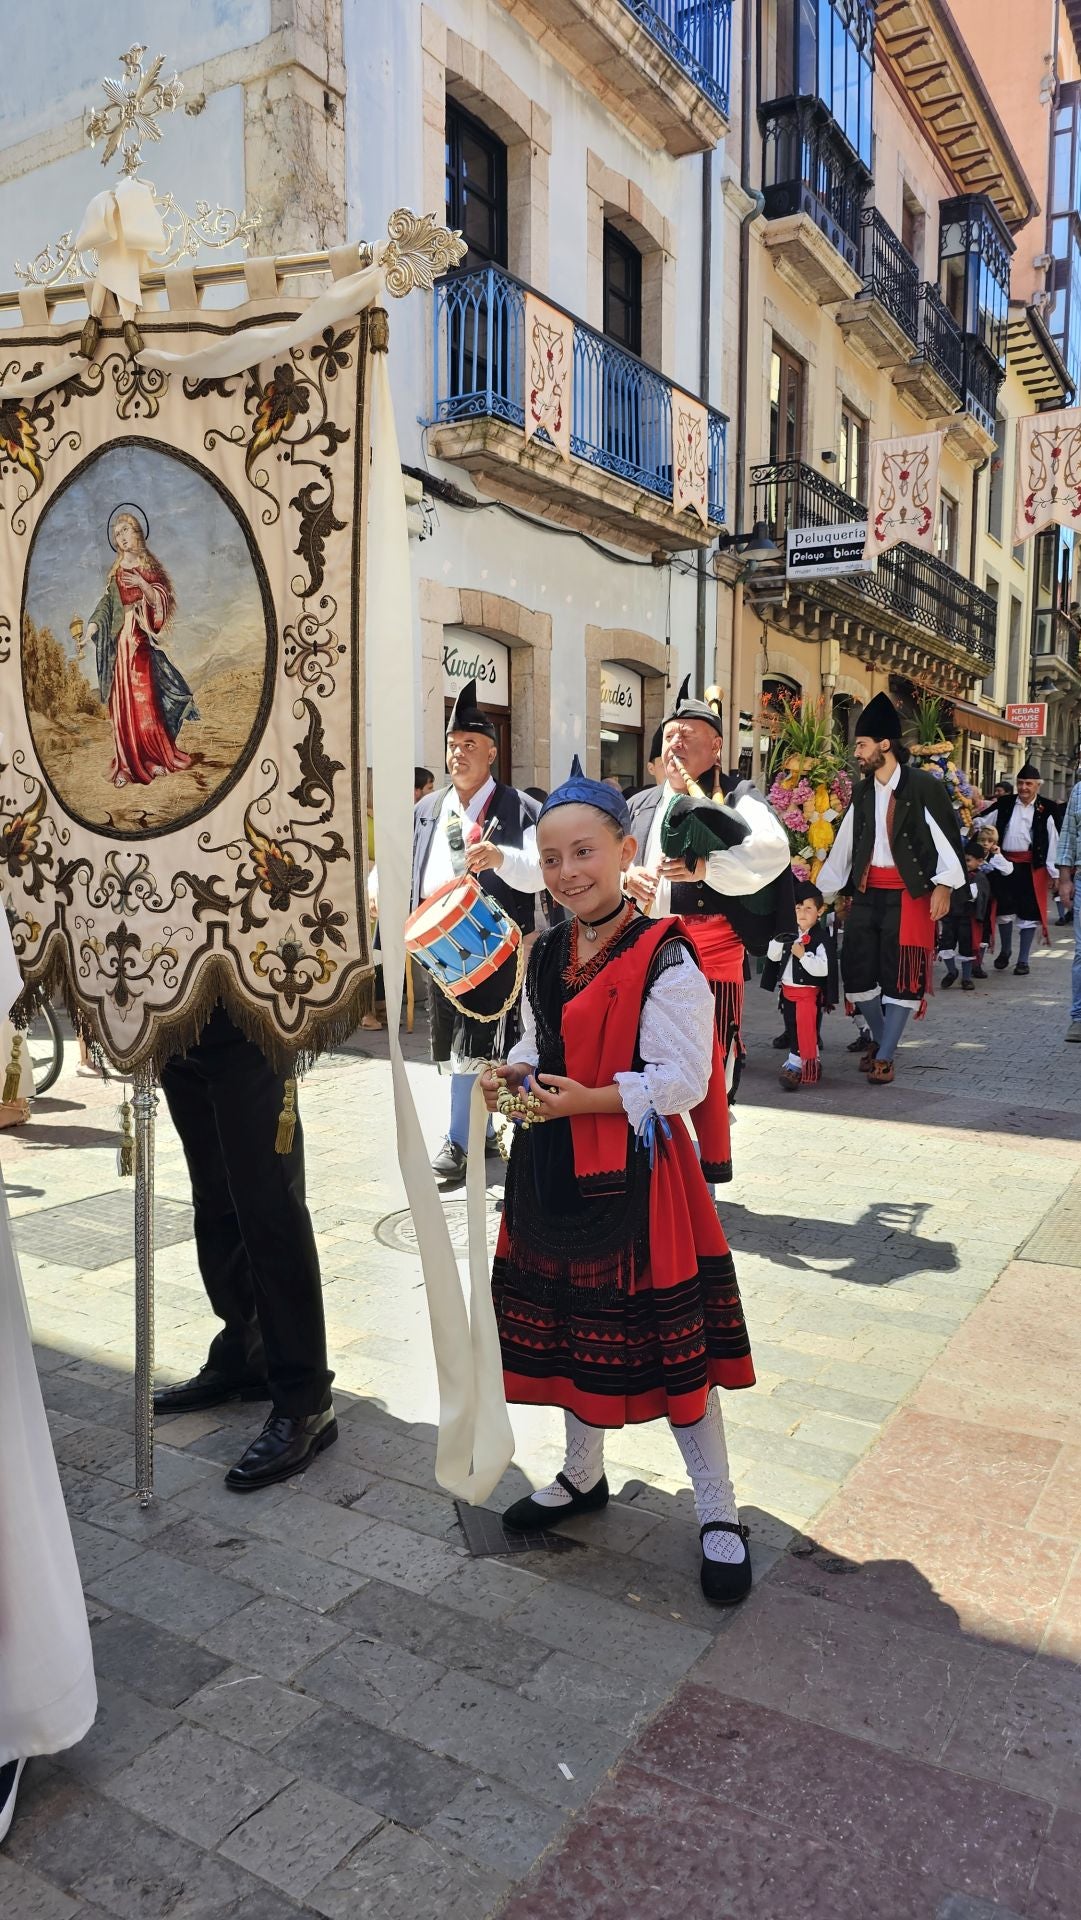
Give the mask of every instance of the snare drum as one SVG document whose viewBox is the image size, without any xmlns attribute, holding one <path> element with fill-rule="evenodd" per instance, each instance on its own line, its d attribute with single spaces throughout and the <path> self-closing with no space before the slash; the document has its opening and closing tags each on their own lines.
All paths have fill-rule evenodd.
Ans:
<svg viewBox="0 0 1081 1920">
<path fill-rule="evenodd" d="M 472 875 L 466 874 L 447 882 L 417 908 L 408 919 L 404 929 L 406 950 L 432 972 L 443 989 L 457 1000 L 469 995 L 513 960 L 521 944 L 522 933 L 494 897 L 485 893 Z"/>
</svg>

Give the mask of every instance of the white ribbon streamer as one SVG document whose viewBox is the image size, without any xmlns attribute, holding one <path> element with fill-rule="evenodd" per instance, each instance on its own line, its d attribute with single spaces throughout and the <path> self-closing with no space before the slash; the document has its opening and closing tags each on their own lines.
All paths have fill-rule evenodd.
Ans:
<svg viewBox="0 0 1081 1920">
<path fill-rule="evenodd" d="M 223 378 L 238 374 L 259 363 L 282 354 L 317 337 L 327 326 L 336 326 L 379 300 L 384 286 L 384 271 L 376 248 L 377 262 L 337 281 L 307 305 L 295 319 L 278 325 L 231 332 L 221 339 L 185 355 L 147 347 L 135 356 L 140 365 L 166 372 L 181 369 L 188 378 Z"/>
<path fill-rule="evenodd" d="M 414 712 L 410 577 L 406 513 L 386 354 L 372 355 L 371 464 L 369 479 L 367 589 L 374 783 L 379 835 L 380 927 L 399 1162 L 419 1242 L 439 1387 L 439 1426 L 435 1477 L 449 1493 L 477 1504 L 489 1497 L 512 1459 L 514 1442 L 506 1403 L 487 1256 L 483 1170 L 486 1115 L 479 1089 L 475 1087 L 470 1118 L 467 1205 L 469 1232 L 470 1307 L 468 1314 L 450 1236 L 429 1163 L 400 1045 L 399 1018 L 404 982 L 404 924 L 409 907 L 408 880 L 412 863 L 412 807 L 403 768 L 400 717 Z"/>
<path fill-rule="evenodd" d="M 153 189 L 145 182 L 126 179 L 94 196 L 86 210 L 75 243 L 76 251 L 91 249 L 97 254 L 98 270 L 90 292 L 91 313 L 101 317 L 107 292 L 113 293 L 123 321 L 131 320 L 142 301 L 141 277 L 149 256 L 165 249 L 166 232 L 154 200 Z"/>
</svg>

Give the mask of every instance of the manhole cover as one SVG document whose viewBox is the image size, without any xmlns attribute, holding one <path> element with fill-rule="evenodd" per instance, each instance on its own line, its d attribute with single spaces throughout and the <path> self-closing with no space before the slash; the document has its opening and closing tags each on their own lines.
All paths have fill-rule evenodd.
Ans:
<svg viewBox="0 0 1081 1920">
<path fill-rule="evenodd" d="M 375 1237 L 384 1245 L 396 1251 L 415 1256 L 419 1251 L 416 1229 L 411 1212 L 406 1210 L 383 1217 L 375 1227 Z M 464 1199 L 445 1201 L 444 1211 L 454 1252 L 465 1254 L 468 1250 L 468 1236 L 466 1203 Z M 487 1239 L 490 1248 L 494 1247 L 499 1225 L 500 1215 L 493 1200 L 489 1199 L 486 1212 Z"/>
<path fill-rule="evenodd" d="M 21 1255 L 92 1271 L 134 1256 L 134 1186 L 130 1181 L 125 1189 L 116 1189 L 21 1215 L 14 1224 L 15 1239 Z M 159 1196 L 154 1202 L 154 1240 L 157 1250 L 180 1244 L 193 1237 L 192 1212 L 190 1205 Z"/>
</svg>

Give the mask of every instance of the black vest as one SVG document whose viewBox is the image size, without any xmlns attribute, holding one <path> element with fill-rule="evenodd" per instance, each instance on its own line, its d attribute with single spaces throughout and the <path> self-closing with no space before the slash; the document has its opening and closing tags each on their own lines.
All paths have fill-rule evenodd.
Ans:
<svg viewBox="0 0 1081 1920">
<path fill-rule="evenodd" d="M 925 806 L 948 832 L 943 810 L 954 816 L 940 784 L 933 776 L 903 764 L 893 797 L 894 807 L 890 844 L 893 860 L 907 891 L 915 898 L 930 894 L 940 862 L 938 850 L 925 817 Z M 862 778 L 853 793 L 854 828 L 850 888 L 856 891 L 873 861 L 876 824 L 874 776 Z M 960 857 L 959 831 L 955 825 L 953 834 Z"/>
<path fill-rule="evenodd" d="M 1046 866 L 1049 849 L 1048 821 L 1052 817 L 1049 803 L 1038 795 L 1034 803 L 1031 841 L 1032 863 L 1035 868 L 1042 868 Z M 1005 853 L 1004 843 L 1006 830 L 1017 802 L 1016 793 L 1002 797 L 997 804 L 995 812 L 1001 850 L 1007 860 L 1011 856 Z"/>
</svg>

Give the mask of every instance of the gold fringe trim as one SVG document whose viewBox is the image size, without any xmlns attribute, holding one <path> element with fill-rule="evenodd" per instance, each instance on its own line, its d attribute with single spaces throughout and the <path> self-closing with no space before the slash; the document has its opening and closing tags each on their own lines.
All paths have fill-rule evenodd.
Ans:
<svg viewBox="0 0 1081 1920">
<path fill-rule="evenodd" d="M 16 1101 L 19 1095 L 22 1072 L 21 1058 L 23 1042 L 23 1034 L 17 1031 L 13 1035 L 11 1056 L 7 1069 L 0 1098 L 3 1105 L 8 1105 Z"/>
<path fill-rule="evenodd" d="M 279 1116 L 275 1141 L 275 1153 L 285 1157 L 292 1151 L 296 1124 L 296 1079 L 291 1077 L 285 1080 L 283 1091 L 283 1105 Z"/>
<path fill-rule="evenodd" d="M 276 1070 L 300 1079 L 321 1055 L 340 1046 L 357 1031 L 363 1014 L 374 1008 L 374 967 L 368 962 L 347 997 L 329 1010 L 313 1011 L 297 1039 L 289 1043 L 277 1026 L 237 990 L 235 974 L 229 960 L 215 958 L 203 973 L 199 990 L 180 1013 L 161 1016 L 153 1022 L 152 1034 L 130 1055 L 118 1059 L 104 1039 L 93 1010 L 86 1005 L 71 980 L 66 949 L 60 942 L 40 968 L 30 967 L 23 991 L 10 1016 L 15 1025 L 26 1025 L 44 1002 L 63 1003 L 75 1027 L 116 1073 L 129 1078 L 138 1067 L 149 1066 L 158 1078 L 164 1062 L 194 1045 L 219 1002 L 245 1036 L 259 1047 Z"/>
</svg>

